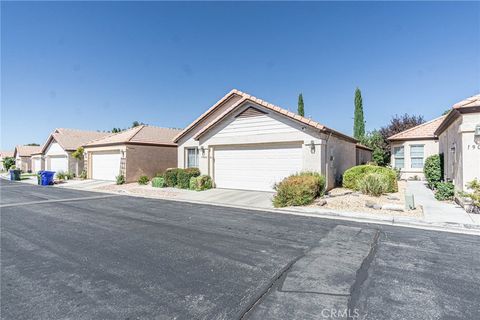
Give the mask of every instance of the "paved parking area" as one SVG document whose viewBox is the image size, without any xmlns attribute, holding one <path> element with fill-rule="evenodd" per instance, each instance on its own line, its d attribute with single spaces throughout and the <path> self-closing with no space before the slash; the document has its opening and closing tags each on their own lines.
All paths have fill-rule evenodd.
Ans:
<svg viewBox="0 0 480 320">
<path fill-rule="evenodd" d="M 257 319 L 338 319 L 350 315 L 368 319 L 475 319 L 480 313 L 480 237 L 296 216 L 188 203 L 95 193 L 85 191 L 36 186 L 0 181 L 1 241 L 1 315 L 3 319 Z"/>
</svg>

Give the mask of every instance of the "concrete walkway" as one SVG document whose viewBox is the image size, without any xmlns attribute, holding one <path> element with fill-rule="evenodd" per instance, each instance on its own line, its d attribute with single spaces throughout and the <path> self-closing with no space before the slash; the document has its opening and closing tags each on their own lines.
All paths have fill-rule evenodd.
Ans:
<svg viewBox="0 0 480 320">
<path fill-rule="evenodd" d="M 424 218 L 425 221 L 431 223 L 444 223 L 467 224 L 475 224 L 480 222 L 477 215 L 468 213 L 460 206 L 451 202 L 443 202 L 435 199 L 433 191 L 427 187 L 425 182 L 421 181 L 408 181 L 407 186 L 407 192 L 414 195 L 416 204 L 423 206 Z"/>
</svg>

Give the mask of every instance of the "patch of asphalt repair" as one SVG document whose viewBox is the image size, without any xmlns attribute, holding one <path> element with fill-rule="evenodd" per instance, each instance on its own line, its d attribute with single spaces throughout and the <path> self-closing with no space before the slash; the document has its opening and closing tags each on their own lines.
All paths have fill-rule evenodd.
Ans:
<svg viewBox="0 0 480 320">
<path fill-rule="evenodd" d="M 296 318 L 307 319 L 322 319 L 331 318 L 331 313 L 325 313 L 324 310 L 335 310 L 335 318 L 348 319 L 354 319 L 357 314 L 356 306 L 361 290 L 362 285 L 367 278 L 370 265 L 375 255 L 380 236 L 380 230 L 338 226 L 330 231 L 328 235 L 320 241 L 318 246 L 312 248 L 303 255 L 289 263 L 268 287 L 242 316 L 241 319 L 292 319 Z M 323 258 L 323 250 L 328 254 L 329 248 L 334 248 L 337 252 L 333 259 Z M 288 307 L 284 300 L 297 300 L 299 307 L 294 309 Z M 356 245 L 360 243 L 364 244 L 356 253 L 349 244 Z M 346 246 L 341 243 L 345 241 L 349 242 Z"/>
</svg>

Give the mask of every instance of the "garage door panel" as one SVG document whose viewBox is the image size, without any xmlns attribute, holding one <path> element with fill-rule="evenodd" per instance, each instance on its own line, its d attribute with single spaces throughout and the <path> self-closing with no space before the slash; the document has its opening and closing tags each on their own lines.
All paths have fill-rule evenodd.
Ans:
<svg viewBox="0 0 480 320">
<path fill-rule="evenodd" d="M 92 153 L 91 159 L 92 163 L 92 179 L 103 180 L 114 181 L 120 172 L 121 154 L 119 151 L 117 152 Z"/>
<path fill-rule="evenodd" d="M 50 167 L 50 171 L 61 172 L 67 172 L 68 170 L 68 161 L 67 157 L 50 157 L 49 159 Z"/>
<path fill-rule="evenodd" d="M 216 186 L 219 188 L 225 188 L 266 191 L 273 191 L 273 185 L 289 175 L 301 171 L 302 167 L 302 150 L 300 142 L 290 145 L 276 145 L 237 146 L 217 147 L 215 150 L 215 166 L 214 173 Z"/>
</svg>

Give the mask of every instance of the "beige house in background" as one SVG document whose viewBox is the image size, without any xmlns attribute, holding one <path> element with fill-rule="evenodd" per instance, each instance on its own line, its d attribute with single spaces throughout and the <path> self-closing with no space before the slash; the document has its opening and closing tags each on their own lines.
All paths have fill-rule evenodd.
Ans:
<svg viewBox="0 0 480 320">
<path fill-rule="evenodd" d="M 41 152 L 42 147 L 40 146 L 26 146 L 20 145 L 16 147 L 14 151 L 15 165 L 17 169 L 21 169 L 24 172 L 31 172 L 32 170 L 32 163 L 31 158 L 32 154 L 37 154 L 35 153 Z"/>
<path fill-rule="evenodd" d="M 455 104 L 435 132 L 439 139 L 439 152 L 444 154 L 444 180 L 454 182 L 456 190 L 466 190 L 465 184 L 477 178 L 480 179 L 480 94 L 464 100 Z"/>
<path fill-rule="evenodd" d="M 84 149 L 85 167 L 87 171 L 87 178 L 92 179 L 114 181 L 118 175 L 123 175 L 127 183 L 137 181 L 140 176 L 145 175 L 151 178 L 167 169 L 177 166 L 177 145 L 173 143 L 173 139 L 180 131 L 179 129 L 161 128 L 152 126 L 143 125 L 99 139 L 90 142 L 84 145 Z"/>
<path fill-rule="evenodd" d="M 323 125 L 313 120 L 298 115 L 250 95 L 234 89 L 228 93 L 173 139 L 178 145 L 178 164 L 179 168 L 198 167 L 202 174 L 207 174 L 211 176 L 217 188 L 224 188 L 269 191 L 273 191 L 274 184 L 291 174 L 303 171 L 316 171 L 326 176 L 329 189 L 341 180 L 343 172 L 357 163 L 357 148 L 360 157 L 369 158 L 362 153 L 368 152 L 368 148 L 357 147 L 357 140 Z"/>
<path fill-rule="evenodd" d="M 72 156 L 72 153 L 76 151 L 78 148 L 92 140 L 107 136 L 111 133 L 73 129 L 57 128 L 50 134 L 41 151 L 41 155 L 43 158 L 43 166 L 44 170 L 59 172 L 67 172 L 74 173 L 77 177 L 83 170 L 84 159 L 78 159 Z M 41 161 L 36 160 L 38 164 L 42 166 Z"/>
<path fill-rule="evenodd" d="M 41 151 L 40 152 L 34 153 L 32 154 L 31 159 L 32 169 L 31 169 L 33 173 L 36 173 L 41 170 L 45 170 L 45 165 L 43 155 Z"/>
<path fill-rule="evenodd" d="M 394 135 L 388 138 L 391 148 L 391 166 L 401 170 L 401 179 L 425 179 L 423 171 L 424 163 L 425 159 L 430 156 L 439 153 L 439 147 L 438 138 L 435 134 L 435 132 L 445 118 L 445 115 L 409 129 Z"/>
</svg>

